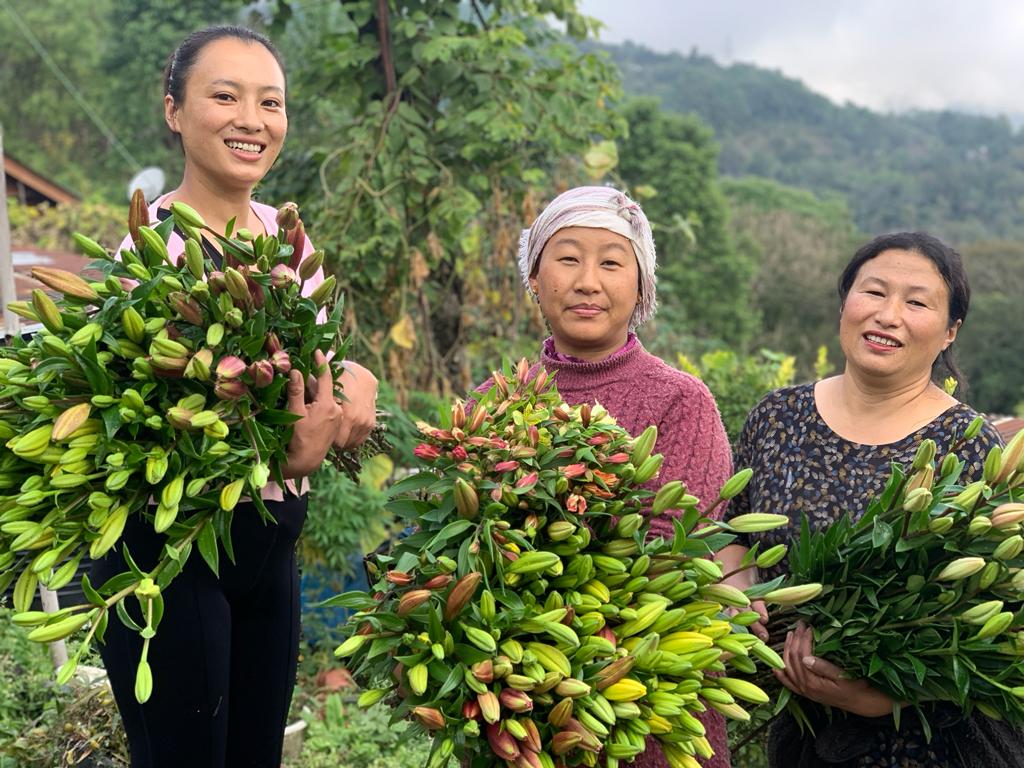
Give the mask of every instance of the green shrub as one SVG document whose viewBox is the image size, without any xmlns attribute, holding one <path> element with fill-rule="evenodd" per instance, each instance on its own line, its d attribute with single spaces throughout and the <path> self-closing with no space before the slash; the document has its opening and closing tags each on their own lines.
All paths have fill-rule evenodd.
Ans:
<svg viewBox="0 0 1024 768">
<path fill-rule="evenodd" d="M 682 352 L 678 356 L 678 364 L 681 369 L 702 379 L 716 399 L 730 441 L 736 440 L 750 410 L 769 392 L 792 383 L 795 375 L 795 357 L 763 349 L 755 355 L 739 355 L 732 350 L 724 349 L 707 353 L 701 356 L 699 365 L 692 362 Z"/>
<path fill-rule="evenodd" d="M 311 713 L 306 713 L 310 720 L 305 742 L 300 759 L 287 764 L 287 768 L 422 768 L 426 763 L 430 748 L 430 739 L 423 737 L 409 738 L 406 722 L 389 725 L 390 711 L 386 706 L 376 706 L 363 711 L 352 702 L 343 700 L 341 694 L 331 693 L 324 704 L 322 717 L 316 717 Z"/>
</svg>

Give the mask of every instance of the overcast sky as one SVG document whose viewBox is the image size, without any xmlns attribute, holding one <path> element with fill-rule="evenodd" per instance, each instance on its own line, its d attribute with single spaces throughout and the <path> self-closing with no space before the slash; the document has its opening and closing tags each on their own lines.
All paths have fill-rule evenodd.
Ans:
<svg viewBox="0 0 1024 768">
<path fill-rule="evenodd" d="M 847 101 L 880 110 L 957 108 L 977 112 L 1018 116 L 1024 113 L 1024 88 L 1020 87 L 1024 66 L 1024 3 L 1009 0 L 737 0 L 582 0 L 581 9 L 607 24 L 600 37 L 607 42 L 633 41 L 662 52 L 688 52 L 694 47 L 724 63 L 747 62 L 779 70 L 840 103 Z"/>
</svg>

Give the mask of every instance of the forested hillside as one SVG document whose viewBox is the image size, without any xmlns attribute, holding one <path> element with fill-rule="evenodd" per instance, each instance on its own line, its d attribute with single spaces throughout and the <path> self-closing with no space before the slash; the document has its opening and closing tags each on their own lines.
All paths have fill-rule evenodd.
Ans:
<svg viewBox="0 0 1024 768">
<path fill-rule="evenodd" d="M 858 226 L 867 233 L 919 227 L 960 243 L 982 239 L 1024 237 L 1024 137 L 1007 120 L 952 112 L 921 112 L 882 114 L 851 105 L 839 106 L 780 73 L 745 64 L 723 66 L 703 54 L 661 54 L 629 44 L 605 47 L 620 68 L 626 93 L 658 97 L 664 109 L 696 115 L 712 127 L 721 146 L 720 173 L 729 176 L 762 176 L 821 193 L 837 192 L 846 198 Z"/>
</svg>

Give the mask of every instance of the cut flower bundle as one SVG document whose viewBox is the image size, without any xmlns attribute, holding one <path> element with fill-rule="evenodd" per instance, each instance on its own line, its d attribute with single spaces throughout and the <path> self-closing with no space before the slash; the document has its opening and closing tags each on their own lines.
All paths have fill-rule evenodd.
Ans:
<svg viewBox="0 0 1024 768">
<path fill-rule="evenodd" d="M 533 372 L 523 360 L 516 368 L 494 373 L 492 387 L 471 408 L 457 401 L 441 427 L 419 424 L 425 440 L 415 451 L 426 467 L 396 485 L 391 508 L 418 528 L 387 555 L 368 561 L 374 593 L 349 592 L 329 602 L 356 609 L 338 652 L 365 690 L 359 701 L 364 707 L 383 701 L 394 707 L 394 719 L 408 717 L 434 736 L 430 766 L 442 766 L 452 757 L 473 768 L 503 765 L 530 768 L 596 764 L 599 758 L 611 768 L 634 759 L 654 735 L 673 768 L 698 765 L 696 758 L 713 754 L 698 714 L 711 707 L 731 718 L 748 718 L 741 702 L 767 702 L 760 688 L 726 672 L 753 673 L 757 659 L 777 668 L 781 659 L 745 628 L 758 617 L 747 609 L 728 619 L 722 609 L 748 607 L 746 594 L 721 582 L 723 574 L 711 556 L 735 538 L 727 526 L 709 521 L 680 481 L 665 483 L 655 495 L 640 486 L 656 476 L 662 457 L 652 453 L 657 431 L 652 426 L 634 440 L 600 405 L 564 405 L 543 369 Z M 650 538 L 646 513 L 661 514 L 680 509 L 673 539 Z M 720 502 L 738 493 L 750 477 L 746 471 L 731 478 L 722 489 Z M 753 515 L 733 525 L 779 525 L 780 516 Z M 782 548 L 761 555 L 762 566 L 780 560 Z M 788 600 L 791 592 L 767 596 Z"/>
<path fill-rule="evenodd" d="M 34 290 L 31 302 L 15 302 L 10 308 L 43 326 L 33 337 L 0 350 L 0 589 L 14 583 L 14 623 L 30 628 L 29 639 L 47 642 L 86 632 L 76 654 L 59 671 L 58 680 L 67 681 L 94 638 L 101 639 L 112 611 L 145 639 L 135 687 L 138 700 L 145 701 L 153 690 L 146 651 L 164 613 L 161 592 L 180 571 L 195 545 L 213 572 L 218 572 L 220 551 L 233 558 L 230 531 L 236 504 L 246 494 L 266 517 L 260 491 L 272 479 L 282 482 L 280 470 L 297 416 L 286 409 L 286 381 L 291 368 L 310 374 L 315 350 L 344 355 L 338 333 L 342 308 L 336 305 L 326 323 L 317 324 L 318 312 L 334 304 L 334 277 L 327 278 L 308 298 L 301 295 L 302 284 L 319 271 L 324 254 L 318 251 L 300 262 L 305 233 L 293 203 L 278 212 L 282 238 L 211 232 L 196 212 L 178 202 L 171 205 L 173 217 L 150 229 L 144 199 L 136 192 L 128 224 L 135 246 L 115 257 L 91 239 L 76 235 L 76 241 L 102 279 L 92 282 L 59 269 L 35 268 L 32 275 L 62 296 L 56 302 L 42 290 Z M 145 572 L 122 550 L 130 570 L 99 586 L 82 579 L 87 604 L 64 607 L 54 614 L 29 610 L 38 583 L 55 590 L 73 580 L 83 559 L 102 557 L 117 547 L 129 518 L 141 515 L 166 542 L 163 559 Z M 204 234 L 219 241 L 226 258 L 223 270 L 216 268 L 199 245 Z M 185 252 L 177 261 L 170 258 L 166 244 L 175 224 L 186 235 Z M 133 597 L 140 604 L 130 613 L 125 601 Z"/>
<path fill-rule="evenodd" d="M 833 661 L 852 677 L 863 678 L 895 700 L 894 715 L 898 722 L 903 705 L 916 707 L 927 732 L 926 702 L 950 702 L 969 714 L 972 710 L 1017 724 L 1024 723 L 1024 446 L 1024 432 L 1018 434 L 1005 448 L 993 447 L 985 460 L 983 479 L 963 485 L 960 480 L 965 465 L 954 452 L 981 429 L 980 417 L 946 456 L 937 458 L 935 442 L 923 441 L 910 468 L 897 465 L 883 493 L 872 501 L 859 521 L 844 517 L 824 531 L 810 532 L 806 519 L 798 542 L 790 549 L 788 585 L 819 581 L 824 587 L 817 599 L 773 614 L 770 627 L 773 637 L 782 637 L 800 618 L 814 629 L 815 654 Z M 782 704 L 788 700 L 788 691 L 782 690 Z"/>
</svg>

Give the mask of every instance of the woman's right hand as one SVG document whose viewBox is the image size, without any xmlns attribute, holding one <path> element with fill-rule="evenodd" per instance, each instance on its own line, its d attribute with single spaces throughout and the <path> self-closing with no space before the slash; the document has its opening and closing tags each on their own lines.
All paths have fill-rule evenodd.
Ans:
<svg viewBox="0 0 1024 768">
<path fill-rule="evenodd" d="M 308 476 L 319 468 L 327 454 L 337 433 L 343 412 L 333 396 L 333 382 L 330 368 L 323 353 L 317 349 L 314 355 L 314 361 L 318 371 L 316 392 L 311 403 L 305 403 L 305 385 L 302 374 L 296 369 L 290 370 L 287 388 L 289 411 L 303 417 L 294 424 L 292 437 L 288 447 L 288 459 L 282 467 L 282 474 L 286 479 Z"/>
</svg>

